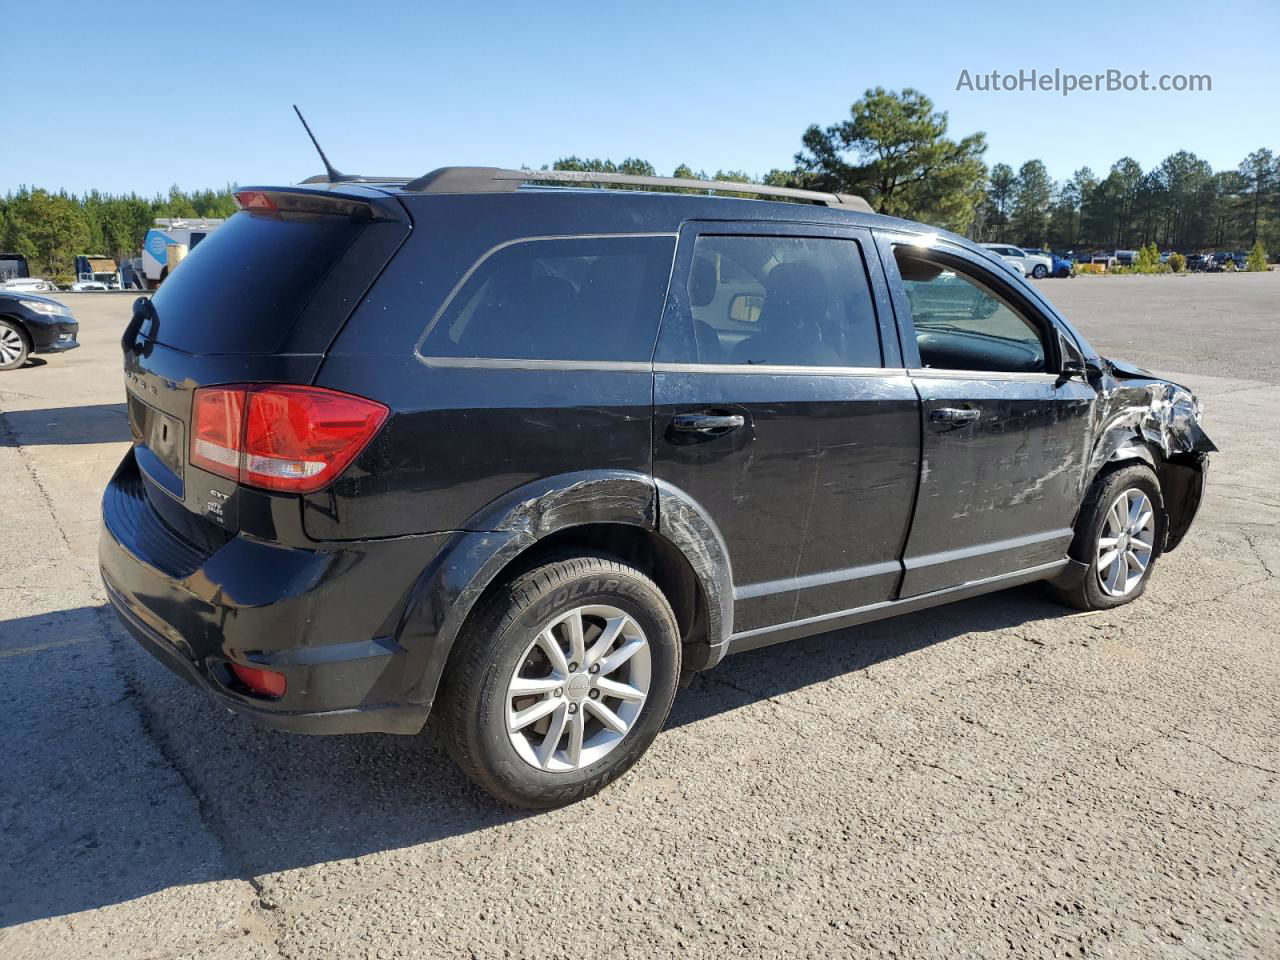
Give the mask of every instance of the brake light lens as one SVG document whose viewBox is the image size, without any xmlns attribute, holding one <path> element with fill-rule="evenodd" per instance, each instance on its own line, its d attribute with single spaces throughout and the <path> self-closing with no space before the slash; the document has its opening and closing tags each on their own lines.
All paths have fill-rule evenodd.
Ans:
<svg viewBox="0 0 1280 960">
<path fill-rule="evenodd" d="M 234 198 L 240 208 L 245 210 L 276 211 L 278 207 L 272 196 L 263 191 L 251 191 L 247 190 L 234 193 Z"/>
<path fill-rule="evenodd" d="M 238 479 L 243 422 L 243 414 L 246 392 L 243 388 L 206 388 L 196 390 L 193 404 L 191 458 L 192 463 L 210 471 L 234 479 Z"/>
<path fill-rule="evenodd" d="M 239 209 L 254 214 L 276 216 L 289 216 L 294 215 L 344 217 L 360 220 L 370 220 L 381 216 L 370 203 L 349 198 L 328 196 L 323 194 L 282 190 L 271 191 L 250 189 L 238 191 L 233 195 Z"/>
<path fill-rule="evenodd" d="M 287 690 L 287 678 L 282 674 L 274 671 L 242 665 L 234 662 L 230 662 L 231 670 L 240 681 L 253 692 L 275 698 L 283 697 Z"/>
<path fill-rule="evenodd" d="M 193 399 L 191 464 L 249 486 L 295 493 L 308 493 L 321 489 L 345 470 L 379 430 L 389 413 L 384 405 L 356 396 L 322 388 L 284 385 L 224 386 L 197 389 Z"/>
</svg>

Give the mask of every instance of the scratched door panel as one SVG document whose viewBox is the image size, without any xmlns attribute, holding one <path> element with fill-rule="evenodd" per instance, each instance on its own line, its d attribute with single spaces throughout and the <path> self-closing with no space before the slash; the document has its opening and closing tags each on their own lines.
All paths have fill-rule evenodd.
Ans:
<svg viewBox="0 0 1280 960">
<path fill-rule="evenodd" d="M 1096 401 L 1094 388 L 1078 381 L 1060 382 L 1052 375 L 979 378 L 924 371 L 914 377 L 923 405 L 924 441 L 918 501 L 904 560 L 906 569 L 901 596 L 908 597 L 1062 559 L 1072 538 L 1072 523 L 1082 496 Z M 934 411 L 976 409 L 978 418 L 958 423 L 939 422 Z"/>
</svg>

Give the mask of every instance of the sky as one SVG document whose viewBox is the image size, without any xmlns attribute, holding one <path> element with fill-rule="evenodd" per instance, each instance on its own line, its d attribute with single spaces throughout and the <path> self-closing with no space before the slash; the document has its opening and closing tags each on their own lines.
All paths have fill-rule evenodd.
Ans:
<svg viewBox="0 0 1280 960">
<path fill-rule="evenodd" d="M 8 37 L 0 64 L 0 195 L 22 185 L 151 194 L 168 189 L 296 182 L 322 169 L 289 105 L 299 103 L 334 165 L 344 172 L 413 176 L 444 165 L 539 166 L 566 155 L 647 159 L 664 175 L 683 162 L 696 170 L 739 169 L 755 174 L 790 165 L 806 126 L 839 122 L 868 87 L 918 88 L 949 114 L 949 136 L 987 132 L 987 163 L 1042 159 L 1057 179 L 1086 164 L 1099 173 L 1126 154 L 1148 169 L 1176 150 L 1189 149 L 1218 168 L 1232 168 L 1259 146 L 1280 152 L 1280 99 L 1275 93 L 1280 0 L 1253 0 L 1245 4 L 1180 3 L 821 3 L 710 2 L 459 4 L 320 0 L 134 4 L 128 10 L 75 0 L 56 4 L 0 2 L 0 34 Z M 956 88 L 963 74 L 1067 71 L 1211 75 L 1211 92 L 983 92 Z"/>
</svg>

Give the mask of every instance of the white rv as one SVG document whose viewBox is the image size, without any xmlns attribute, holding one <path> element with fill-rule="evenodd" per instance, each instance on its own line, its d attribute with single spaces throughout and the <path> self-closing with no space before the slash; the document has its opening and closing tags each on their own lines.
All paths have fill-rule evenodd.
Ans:
<svg viewBox="0 0 1280 960">
<path fill-rule="evenodd" d="M 153 227 L 148 232 L 144 241 L 141 257 L 141 278 L 147 289 L 153 289 L 168 276 L 169 269 L 170 246 L 177 245 L 189 252 L 211 232 L 225 221 L 224 219 L 179 219 L 157 218 Z"/>
</svg>

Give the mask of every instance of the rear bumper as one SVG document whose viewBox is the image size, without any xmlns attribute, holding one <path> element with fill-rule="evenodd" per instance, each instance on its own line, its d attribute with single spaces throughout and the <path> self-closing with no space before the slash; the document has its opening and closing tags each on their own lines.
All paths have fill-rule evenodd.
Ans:
<svg viewBox="0 0 1280 960">
<path fill-rule="evenodd" d="M 252 702 L 244 696 L 238 696 L 201 669 L 198 663 L 177 646 L 144 622 L 125 598 L 112 588 L 104 572 L 109 600 L 119 618 L 139 644 L 158 660 L 193 686 L 210 694 L 229 710 L 247 717 L 265 726 L 290 732 L 311 734 L 386 733 L 417 733 L 428 716 L 426 708 L 394 705 L 311 711 L 285 710 Z"/>
<path fill-rule="evenodd" d="M 303 549 L 238 537 L 196 545 L 170 528 L 151 505 L 145 484 L 130 452 L 105 491 L 99 553 L 101 573 L 109 600 L 127 629 L 157 659 L 228 708 L 269 726 L 295 732 L 323 734 L 365 732 L 416 733 L 425 723 L 430 702 L 419 702 L 419 660 L 394 639 L 398 610 L 422 566 L 411 566 L 421 556 L 431 557 L 441 537 L 419 537 L 384 543 L 346 543 Z M 278 699 L 258 695 L 242 685 L 231 670 L 231 663 L 267 668 L 287 677 L 287 692 Z"/>
</svg>

